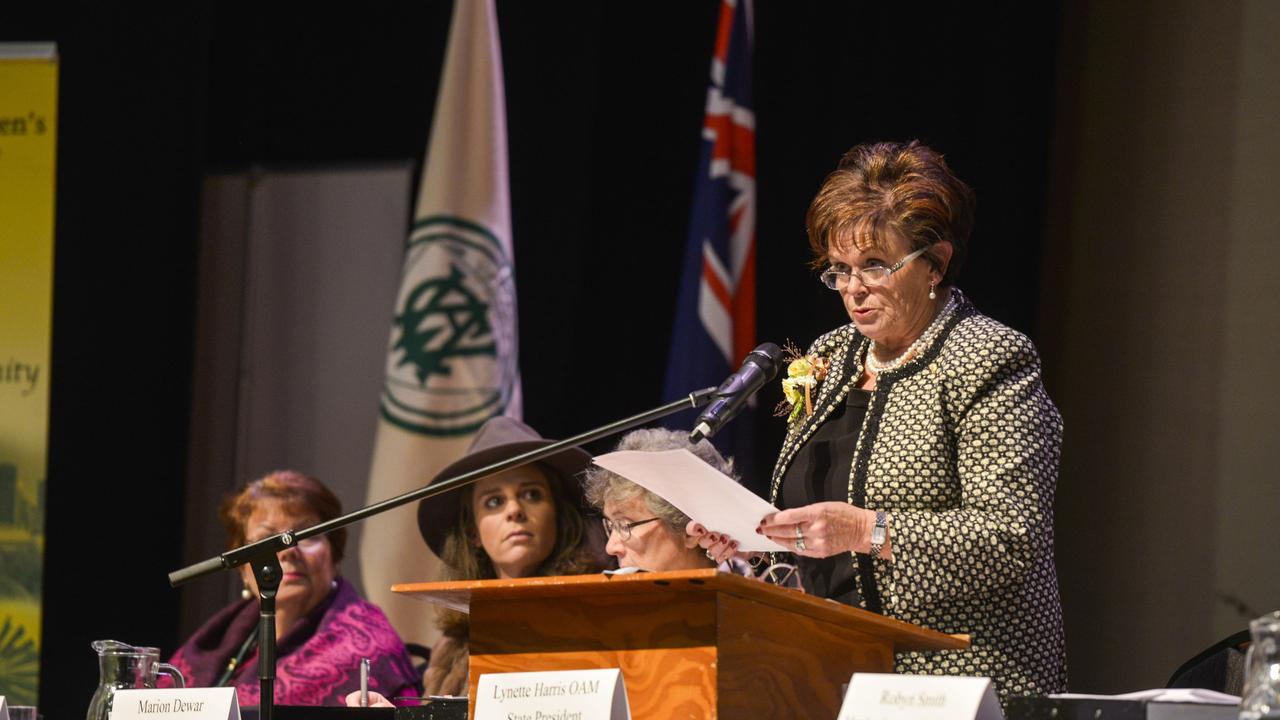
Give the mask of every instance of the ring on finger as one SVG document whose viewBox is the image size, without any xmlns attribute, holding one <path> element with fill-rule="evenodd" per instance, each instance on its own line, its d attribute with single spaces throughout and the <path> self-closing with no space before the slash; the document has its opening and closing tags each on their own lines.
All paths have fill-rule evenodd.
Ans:
<svg viewBox="0 0 1280 720">
<path fill-rule="evenodd" d="M 716 560 L 716 557 L 709 549 L 705 551 L 705 553 L 706 557 L 711 560 L 714 561 Z"/>
<path fill-rule="evenodd" d="M 801 527 L 798 522 L 795 527 L 795 537 L 798 539 L 803 539 L 804 536 Z"/>
<path fill-rule="evenodd" d="M 802 552 L 806 550 L 806 547 L 803 536 L 796 538 L 795 545 L 795 549 Z"/>
</svg>

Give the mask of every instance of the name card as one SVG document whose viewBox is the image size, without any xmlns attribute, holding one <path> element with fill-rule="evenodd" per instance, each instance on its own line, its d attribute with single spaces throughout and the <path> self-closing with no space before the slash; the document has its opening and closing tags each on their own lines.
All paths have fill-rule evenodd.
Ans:
<svg viewBox="0 0 1280 720">
<path fill-rule="evenodd" d="M 474 720 L 630 720 L 630 713 L 623 680 L 619 669 L 515 673 L 481 674 L 476 693 Z"/>
<path fill-rule="evenodd" d="M 240 712 L 234 687 L 215 688 L 133 689 L 117 690 L 113 696 L 109 720 L 168 720 L 174 718 L 186 720 L 240 720 Z"/>
<path fill-rule="evenodd" d="M 972 718 L 976 720 L 1004 720 L 990 678 L 863 673 L 855 673 L 851 680 L 837 720 L 953 720 L 957 718 Z"/>
<path fill-rule="evenodd" d="M 37 716 L 37 707 L 20 705 L 8 706 L 6 696 L 0 694 L 0 720 L 36 720 Z"/>
</svg>

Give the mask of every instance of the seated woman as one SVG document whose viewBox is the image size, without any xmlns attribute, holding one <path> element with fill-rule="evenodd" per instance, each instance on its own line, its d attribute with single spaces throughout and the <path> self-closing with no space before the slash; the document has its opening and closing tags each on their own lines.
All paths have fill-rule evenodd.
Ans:
<svg viewBox="0 0 1280 720">
<path fill-rule="evenodd" d="M 419 528 L 426 543 L 446 566 L 446 580 L 476 580 L 593 573 L 602 570 L 607 564 L 598 530 L 585 522 L 582 489 L 575 476 L 590 466 L 590 454 L 573 448 L 540 461 L 479 480 L 471 485 L 423 500 L 419 506 Z M 439 482 L 553 443 L 522 423 L 507 417 L 494 417 L 480 429 L 466 456 L 443 469 L 431 482 Z M 467 693 L 469 616 L 446 610 L 437 619 L 443 635 L 432 648 L 429 666 L 422 679 L 428 695 L 461 695 Z M 370 706 L 388 705 L 380 694 L 370 693 Z M 348 706 L 359 705 L 358 692 L 347 695 Z"/>
<path fill-rule="evenodd" d="M 699 546 L 698 538 L 685 533 L 690 518 L 657 494 L 614 473 L 594 466 L 585 476 L 586 495 L 592 505 L 603 513 L 603 524 L 608 537 L 607 552 L 617 558 L 620 568 L 633 567 L 650 571 L 665 571 L 716 567 L 721 559 Z M 734 476 L 732 460 L 726 459 L 706 440 L 690 443 L 688 434 L 664 429 L 643 429 L 629 432 L 618 443 L 616 450 L 654 452 L 678 449 L 686 449 L 725 475 Z M 725 569 L 744 575 L 746 563 L 731 557 L 733 564 Z M 737 550 L 737 542 L 731 542 L 721 553 L 727 557 Z"/>
<path fill-rule="evenodd" d="M 345 694 L 359 687 L 359 667 L 362 657 L 371 659 L 370 686 L 392 697 L 417 694 L 418 679 L 402 641 L 378 607 L 364 600 L 337 571 L 345 549 L 346 531 L 342 528 L 328 535 L 309 538 L 278 554 L 283 575 L 276 599 L 277 666 L 274 703 L 292 705 L 341 704 Z M 241 567 L 245 598 L 214 614 L 171 658 L 192 686 L 235 686 L 240 705 L 258 705 L 260 688 L 257 673 L 258 604 L 256 583 L 249 566 Z M 278 471 L 255 480 L 224 502 L 220 514 L 233 548 L 289 530 L 300 530 L 342 515 L 339 499 L 318 480 L 294 471 Z"/>
</svg>

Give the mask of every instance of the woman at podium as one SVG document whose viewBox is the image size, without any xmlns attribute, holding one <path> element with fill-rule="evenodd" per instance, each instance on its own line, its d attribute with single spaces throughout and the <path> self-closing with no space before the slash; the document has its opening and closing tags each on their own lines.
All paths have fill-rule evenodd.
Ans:
<svg viewBox="0 0 1280 720">
<path fill-rule="evenodd" d="M 371 659 L 369 685 L 391 697 L 416 694 L 419 680 L 402 641 L 379 607 L 361 598 L 337 570 L 345 550 L 346 530 L 341 528 L 329 534 L 306 539 L 278 554 L 283 576 L 276 597 L 276 632 L 277 652 L 275 702 L 281 705 L 341 705 L 344 695 L 360 686 L 359 668 L 362 657 Z M 260 688 L 257 670 L 258 603 L 256 582 L 248 565 L 240 567 L 244 584 L 243 599 L 218 612 L 180 648 L 170 661 L 180 669 L 192 687 L 235 686 L 240 705 L 258 705 Z M 278 471 L 253 481 L 225 502 L 220 513 L 233 548 L 289 530 L 300 530 L 342 515 L 340 501 L 317 479 L 294 471 Z"/>
<path fill-rule="evenodd" d="M 700 546 L 696 537 L 685 534 L 690 518 L 657 494 L 623 477 L 601 467 L 592 467 L 583 477 L 587 498 L 602 515 L 607 540 L 606 551 L 616 558 L 620 567 L 633 567 L 650 571 L 665 571 L 716 567 L 720 561 Z M 652 452 L 686 449 L 725 475 L 735 477 L 732 460 L 724 458 L 709 441 L 704 440 L 690 444 L 687 433 L 653 428 L 632 431 L 621 438 L 615 450 Z M 727 570 L 747 575 L 747 563 L 728 557 L 731 564 Z"/>
<path fill-rule="evenodd" d="M 848 151 L 811 201 L 805 224 L 822 283 L 837 294 L 852 322 L 821 337 L 791 362 L 784 385 L 788 431 L 772 476 L 771 499 L 782 511 L 765 518 L 757 530 L 793 551 L 806 591 L 947 633 L 970 633 L 973 645 L 967 650 L 899 654 L 895 661 L 898 672 L 993 677 L 1001 696 L 1051 693 L 1065 690 L 1065 657 L 1059 593 L 1053 557 L 1053 508 L 1062 430 L 1061 417 L 1042 385 L 1039 355 L 1029 338 L 983 315 L 954 284 L 968 248 L 975 196 L 936 152 L 916 142 L 863 144 Z M 699 544 L 718 558 L 732 553 L 732 539 L 703 532 Z"/>
</svg>

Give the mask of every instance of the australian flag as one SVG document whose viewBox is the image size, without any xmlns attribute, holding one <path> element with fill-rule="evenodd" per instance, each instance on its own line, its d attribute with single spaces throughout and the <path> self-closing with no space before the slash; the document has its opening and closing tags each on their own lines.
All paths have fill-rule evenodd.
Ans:
<svg viewBox="0 0 1280 720">
<path fill-rule="evenodd" d="M 721 3 L 702 133 L 701 152 L 664 391 L 667 400 L 677 399 L 696 389 L 719 385 L 755 346 L 755 234 L 756 214 L 754 117 L 751 92 L 752 17 L 750 0 L 725 0 Z M 750 411 L 746 411 L 714 437 L 719 449 L 734 456 L 740 471 L 750 470 L 752 449 Z M 692 413 L 685 413 L 671 425 L 686 430 L 692 426 Z"/>
</svg>

